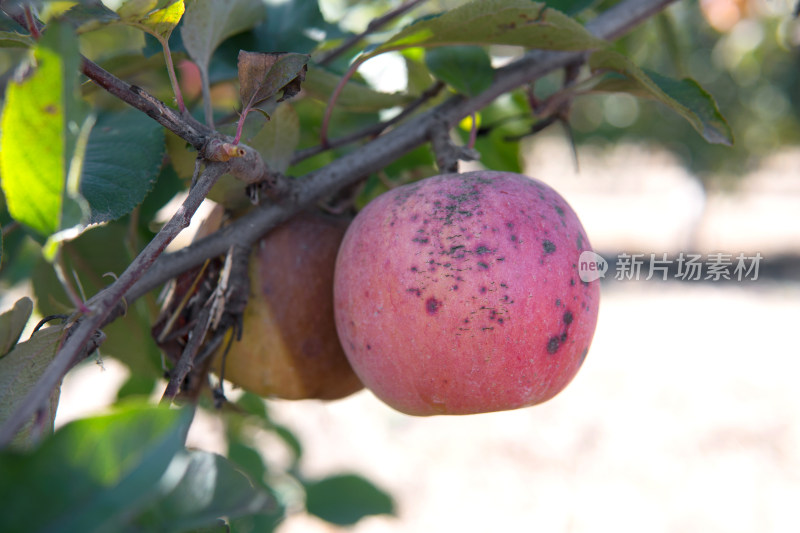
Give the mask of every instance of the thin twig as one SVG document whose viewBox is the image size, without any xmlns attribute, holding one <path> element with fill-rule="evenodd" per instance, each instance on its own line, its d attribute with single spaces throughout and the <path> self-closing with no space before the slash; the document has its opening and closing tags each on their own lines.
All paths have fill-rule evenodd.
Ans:
<svg viewBox="0 0 800 533">
<path fill-rule="evenodd" d="M 361 56 L 354 61 L 349 67 L 333 91 L 330 97 L 323 116 L 320 129 L 320 142 L 323 147 L 329 147 L 328 132 L 329 125 L 332 117 L 334 106 L 349 80 L 355 73 L 361 64 L 370 58 L 367 56 Z"/>
<path fill-rule="evenodd" d="M 414 112 L 426 102 L 437 96 L 445 86 L 444 82 L 438 81 L 427 89 L 416 99 L 407 106 L 397 115 L 388 120 L 366 127 L 360 130 L 336 139 L 328 141 L 327 145 L 320 145 L 297 151 L 293 156 L 291 163 L 293 165 L 330 149 L 338 148 L 365 138 L 374 137 L 380 134 L 388 128 L 398 123 L 406 118 Z"/>
<path fill-rule="evenodd" d="M 210 305 L 202 308 L 197 317 L 196 322 L 189 335 L 188 341 L 175 367 L 171 372 L 170 379 L 162 396 L 161 404 L 169 404 L 177 396 L 186 378 L 194 367 L 194 363 L 195 357 L 206 337 L 210 323 L 211 313 Z"/>
<path fill-rule="evenodd" d="M 162 45 L 166 66 L 175 97 L 179 112 L 183 114 L 186 112 L 186 107 L 183 98 L 180 86 L 178 82 L 169 45 L 168 40 L 164 40 L 161 44 Z"/>
<path fill-rule="evenodd" d="M 326 65 L 342 54 L 360 41 L 368 35 L 374 32 L 394 19 L 402 15 L 427 0 L 409 0 L 393 10 L 388 12 L 382 16 L 372 20 L 364 31 L 347 39 L 340 45 L 326 54 L 321 58 L 317 60 L 317 64 Z"/>
<path fill-rule="evenodd" d="M 193 215 L 219 177 L 227 171 L 228 165 L 221 163 L 211 163 L 206 168 L 198 182 L 172 217 L 119 277 L 116 281 L 89 300 L 86 306 L 92 310 L 92 314 L 79 317 L 78 323 L 70 328 L 69 336 L 40 379 L 20 404 L 19 408 L 0 426 L 0 448 L 5 447 L 13 438 L 18 429 L 47 401 L 51 393 L 58 385 L 68 370 L 80 360 L 80 355 L 86 352 L 86 347 L 112 310 L 119 305 L 131 287 L 143 276 L 166 247 L 180 232 L 188 226 Z"/>
</svg>

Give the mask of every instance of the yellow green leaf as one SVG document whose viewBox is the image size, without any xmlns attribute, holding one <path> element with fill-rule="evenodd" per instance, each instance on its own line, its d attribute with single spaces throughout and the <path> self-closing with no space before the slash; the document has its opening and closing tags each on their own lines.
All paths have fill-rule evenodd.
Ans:
<svg viewBox="0 0 800 533">
<path fill-rule="evenodd" d="M 450 45 L 488 44 L 516 45 L 534 49 L 574 51 L 601 48 L 606 45 L 605 41 L 597 38 L 572 18 L 542 3 L 529 0 L 475 0 L 434 17 L 420 20 L 406 27 L 370 53 L 369 58 L 388 51 L 420 46 L 427 48 Z"/>
</svg>

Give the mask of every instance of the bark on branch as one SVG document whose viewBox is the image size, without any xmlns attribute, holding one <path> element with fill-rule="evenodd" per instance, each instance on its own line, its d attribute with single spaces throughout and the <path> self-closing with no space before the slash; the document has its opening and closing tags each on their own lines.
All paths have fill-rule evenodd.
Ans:
<svg viewBox="0 0 800 533">
<path fill-rule="evenodd" d="M 367 143 L 359 149 L 335 161 L 323 168 L 295 180 L 290 194 L 282 203 L 263 206 L 243 217 L 227 228 L 193 244 L 188 248 L 162 256 L 150 271 L 128 292 L 127 299 L 132 300 L 157 287 L 164 282 L 212 257 L 224 254 L 231 242 L 249 247 L 267 231 L 294 214 L 342 188 L 356 183 L 372 172 L 379 170 L 414 149 L 428 142 L 432 132 L 443 123 L 454 125 L 464 118 L 486 106 L 501 95 L 540 78 L 549 73 L 582 59 L 582 52 L 558 52 L 532 51 L 519 60 L 499 70 L 492 85 L 483 93 L 472 98 L 455 96 L 436 107 L 411 119 Z M 625 0 L 588 23 L 586 27 L 597 37 L 611 39 L 620 36 L 676 0 Z"/>
<path fill-rule="evenodd" d="M 496 80 L 487 90 L 473 98 L 453 97 L 436 107 L 410 119 L 329 165 L 289 183 L 282 201 L 256 209 L 220 231 L 178 252 L 162 255 L 163 248 L 185 227 L 217 178 L 233 169 L 230 163 L 210 163 L 185 202 L 173 218 L 113 284 L 101 291 L 86 304 L 93 312 L 81 318 L 47 370 L 10 418 L 0 428 L 0 448 L 6 446 L 18 430 L 48 399 L 67 371 L 83 352 L 97 330 L 112 320 L 122 309 L 122 300 L 129 302 L 209 258 L 224 254 L 233 245 L 250 246 L 271 228 L 294 214 L 342 188 L 355 183 L 429 141 L 435 128 L 455 124 L 465 117 L 485 107 L 499 96 L 583 58 L 585 54 L 578 52 L 550 52 L 534 51 L 497 72 Z M 192 144 L 201 154 L 209 141 L 220 136 L 190 118 L 178 113 L 142 90 L 121 81 L 91 62 L 83 61 L 82 68 L 85 74 L 119 98 L 144 112 Z M 675 0 L 624 0 L 586 25 L 596 37 L 611 39 L 622 35 Z"/>
</svg>

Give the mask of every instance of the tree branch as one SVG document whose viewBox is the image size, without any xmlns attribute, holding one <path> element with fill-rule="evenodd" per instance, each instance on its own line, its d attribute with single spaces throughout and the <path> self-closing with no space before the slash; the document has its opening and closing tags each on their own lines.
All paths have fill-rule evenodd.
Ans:
<svg viewBox="0 0 800 533">
<path fill-rule="evenodd" d="M 208 139 L 214 135 L 214 131 L 200 123 L 187 113 L 180 114 L 141 88 L 132 85 L 118 78 L 90 60 L 84 57 L 81 64 L 82 73 L 108 92 L 133 107 L 145 113 L 163 126 L 188 142 L 199 152 L 205 145 Z"/>
<path fill-rule="evenodd" d="M 443 122 L 452 125 L 484 107 L 501 95 L 584 58 L 582 52 L 561 52 L 531 51 L 517 61 L 498 70 L 493 84 L 481 94 L 469 99 L 454 96 L 438 106 L 419 115 L 326 166 L 294 181 L 292 190 L 282 203 L 262 206 L 239 219 L 229 226 L 181 250 L 162 256 L 153 267 L 128 293 L 127 298 L 133 300 L 183 272 L 200 264 L 208 258 L 224 254 L 232 242 L 245 246 L 251 246 L 268 230 L 300 211 L 343 187 L 356 183 L 370 173 L 378 170 L 412 150 L 426 143 L 434 129 Z M 625 0 L 592 20 L 586 26 L 595 36 L 608 39 L 620 36 L 676 0 Z"/>
<path fill-rule="evenodd" d="M 178 252 L 162 255 L 164 248 L 184 228 L 218 177 L 232 170 L 233 163 L 209 163 L 195 186 L 178 211 L 115 282 L 86 302 L 93 313 L 82 317 L 70 330 L 68 338 L 50 365 L 20 406 L 0 428 L 0 449 L 8 444 L 21 426 L 44 404 L 70 367 L 75 364 L 96 332 L 121 312 L 123 299 L 129 302 L 211 257 L 222 255 L 233 245 L 251 246 L 267 231 L 292 215 L 344 187 L 354 184 L 414 149 L 428 142 L 433 131 L 443 124 L 452 126 L 465 117 L 483 108 L 499 96 L 585 57 L 583 52 L 554 52 L 532 51 L 517 61 L 497 71 L 494 83 L 483 93 L 472 98 L 454 96 L 438 106 L 419 115 L 326 166 L 286 185 L 282 203 L 269 204 L 252 211 L 225 228 Z M 85 74 L 107 90 L 153 118 L 191 143 L 200 152 L 216 134 L 192 119 L 182 116 L 144 91 L 119 80 L 93 63 L 85 60 L 82 65 Z M 623 34 L 675 0 L 624 0 L 586 25 L 597 37 L 609 39 Z"/>
<path fill-rule="evenodd" d="M 340 147 L 368 137 L 372 137 L 378 135 L 391 126 L 400 122 L 410 115 L 426 102 L 431 99 L 437 96 L 445 86 L 444 82 L 438 81 L 426 90 L 415 100 L 409 104 L 397 115 L 388 120 L 368 126 L 361 130 L 348 134 L 336 139 L 330 140 L 324 145 L 320 145 L 298 151 L 292 156 L 291 164 L 295 164 L 306 159 L 328 150 Z"/>
<path fill-rule="evenodd" d="M 222 163 L 210 163 L 206 168 L 181 206 L 162 229 L 117 279 L 114 283 L 97 294 L 85 304 L 93 313 L 79 318 L 78 322 L 69 329 L 66 341 L 37 383 L 21 403 L 19 408 L 0 428 L 0 448 L 5 447 L 13 438 L 18 429 L 44 404 L 61 381 L 68 370 L 80 361 L 80 356 L 85 353 L 87 344 L 91 341 L 96 332 L 105 322 L 107 317 L 125 297 L 126 293 L 148 269 L 171 241 L 184 229 L 188 226 L 194 213 L 202 202 L 217 179 L 227 171 L 229 165 Z"/>
</svg>

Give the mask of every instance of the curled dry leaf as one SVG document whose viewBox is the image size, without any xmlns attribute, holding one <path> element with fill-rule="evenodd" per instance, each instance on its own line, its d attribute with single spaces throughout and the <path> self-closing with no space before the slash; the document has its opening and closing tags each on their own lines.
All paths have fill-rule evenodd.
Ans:
<svg viewBox="0 0 800 533">
<path fill-rule="evenodd" d="M 282 95 L 275 102 L 286 100 L 294 96 L 300 91 L 300 87 L 305 78 L 309 56 L 305 54 L 289 53 L 265 53 L 240 51 L 238 58 L 238 74 L 240 85 L 240 96 L 244 112 L 259 104 L 276 96 L 282 91 Z"/>
</svg>

